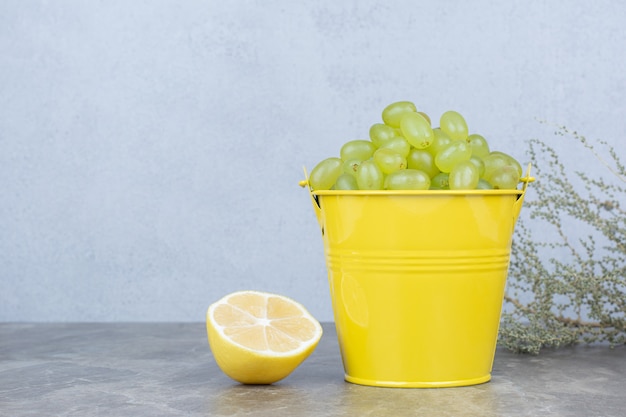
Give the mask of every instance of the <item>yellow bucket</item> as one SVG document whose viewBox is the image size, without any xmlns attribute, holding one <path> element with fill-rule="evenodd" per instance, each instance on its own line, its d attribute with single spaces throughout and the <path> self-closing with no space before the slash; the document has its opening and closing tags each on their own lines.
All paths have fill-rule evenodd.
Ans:
<svg viewBox="0 0 626 417">
<path fill-rule="evenodd" d="M 521 209 L 528 183 L 532 181 L 529 165 L 522 190 L 420 191 L 314 191 L 309 193 L 321 228 L 334 316 L 346 380 L 357 384 L 387 387 L 448 387 L 480 384 L 490 380 L 509 262 L 513 230 Z"/>
</svg>

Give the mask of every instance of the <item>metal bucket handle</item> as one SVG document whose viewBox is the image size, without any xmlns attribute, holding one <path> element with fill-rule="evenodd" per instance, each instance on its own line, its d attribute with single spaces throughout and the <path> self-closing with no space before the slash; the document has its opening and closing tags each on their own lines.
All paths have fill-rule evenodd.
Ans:
<svg viewBox="0 0 626 417">
<path fill-rule="evenodd" d="M 522 207 L 523 203 L 529 183 L 534 182 L 535 178 L 530 175 L 532 166 L 530 162 L 527 167 L 526 173 L 524 177 L 520 178 L 520 181 L 523 182 L 522 193 L 514 204 L 513 208 L 514 226 L 520 214 Z"/>
<path fill-rule="evenodd" d="M 317 195 L 314 194 L 309 186 L 309 177 L 307 172 L 306 167 L 303 166 L 304 176 L 305 174 L 305 179 L 300 181 L 299 184 L 302 187 L 307 187 L 312 203 L 315 213 L 317 219 L 321 229 L 323 234 L 323 228 L 321 208 Z"/>
</svg>

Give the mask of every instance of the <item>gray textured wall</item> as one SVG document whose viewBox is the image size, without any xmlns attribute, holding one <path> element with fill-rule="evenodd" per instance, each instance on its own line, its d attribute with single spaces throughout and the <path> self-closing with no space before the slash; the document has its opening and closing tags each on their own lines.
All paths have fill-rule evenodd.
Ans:
<svg viewBox="0 0 626 417">
<path fill-rule="evenodd" d="M 537 122 L 543 119 L 619 145 L 625 135 L 625 84 L 626 8 L 622 1 L 409 1 L 137 1 L 2 0 L 0 12 L 0 321 L 155 321 L 202 320 L 209 303 L 236 289 L 257 289 L 282 293 L 302 301 L 322 322 L 332 319 L 321 240 L 306 192 L 298 186 L 304 164 L 311 169 L 318 160 L 338 153 L 339 146 L 348 139 L 363 138 L 386 104 L 406 98 L 436 118 L 448 108 L 464 113 L 472 131 L 484 134 L 494 146 L 527 162 L 525 141 L 537 136 L 552 140 L 552 127 Z"/>
</svg>

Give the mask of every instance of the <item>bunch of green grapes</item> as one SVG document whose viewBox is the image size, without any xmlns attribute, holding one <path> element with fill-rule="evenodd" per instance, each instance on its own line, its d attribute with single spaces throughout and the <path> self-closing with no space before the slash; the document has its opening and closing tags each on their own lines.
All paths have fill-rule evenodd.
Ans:
<svg viewBox="0 0 626 417">
<path fill-rule="evenodd" d="M 311 172 L 308 185 L 315 190 L 429 190 L 516 189 L 522 175 L 521 165 L 515 158 L 502 152 L 492 151 L 486 139 L 478 134 L 470 134 L 464 117 L 456 111 L 447 111 L 440 116 L 439 127 L 433 128 L 429 117 L 426 113 L 418 111 L 413 102 L 399 101 L 389 105 L 382 111 L 382 121 L 372 125 L 369 130 L 369 140 L 351 140 L 342 145 L 339 157 L 330 157 L 318 163 Z"/>
</svg>

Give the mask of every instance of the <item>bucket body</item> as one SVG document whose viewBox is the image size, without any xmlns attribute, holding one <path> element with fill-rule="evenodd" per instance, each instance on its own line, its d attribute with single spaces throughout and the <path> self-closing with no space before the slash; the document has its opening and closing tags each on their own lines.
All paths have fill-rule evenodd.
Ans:
<svg viewBox="0 0 626 417">
<path fill-rule="evenodd" d="M 443 387 L 473 385 L 489 381 L 494 357 L 510 255 L 512 234 L 525 194 L 525 190 L 451 191 L 322 191 L 310 193 L 322 232 L 331 298 L 346 380 L 357 384 L 390 387 Z"/>
</svg>

